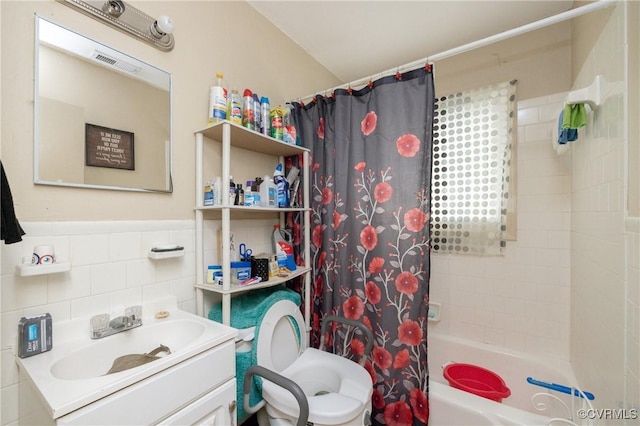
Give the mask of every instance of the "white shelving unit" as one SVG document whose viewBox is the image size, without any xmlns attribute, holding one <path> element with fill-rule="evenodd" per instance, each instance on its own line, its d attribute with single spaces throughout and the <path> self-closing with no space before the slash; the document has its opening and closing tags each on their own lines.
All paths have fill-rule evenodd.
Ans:
<svg viewBox="0 0 640 426">
<path fill-rule="evenodd" d="M 195 209 L 196 223 L 196 299 L 198 315 L 204 316 L 204 302 L 205 292 L 215 292 L 222 296 L 222 318 L 225 325 L 230 325 L 231 309 L 231 298 L 233 294 L 278 285 L 296 277 L 304 276 L 305 305 L 304 309 L 307 331 L 310 331 L 310 283 L 311 279 L 310 254 L 310 207 L 308 190 L 309 186 L 309 150 L 299 146 L 288 144 L 227 121 L 222 121 L 195 132 L 196 150 L 196 205 Z M 230 178 L 231 146 L 259 153 L 277 157 L 279 162 L 284 164 L 284 157 L 303 154 L 302 174 L 303 208 L 271 208 L 238 206 L 230 205 L 227 197 L 222 197 L 224 204 L 215 206 L 204 206 L 203 194 L 204 180 L 204 143 L 222 143 L 221 173 L 222 181 L 221 188 L 229 188 Z M 304 250 L 305 266 L 299 266 L 295 272 L 286 278 L 278 278 L 246 286 L 234 286 L 230 284 L 230 225 L 232 219 L 268 218 L 278 212 L 281 224 L 284 225 L 284 213 L 297 211 L 303 213 L 304 221 Z M 222 261 L 223 285 L 208 284 L 205 280 L 204 247 L 203 234 L 205 218 L 221 220 L 222 236 Z"/>
</svg>

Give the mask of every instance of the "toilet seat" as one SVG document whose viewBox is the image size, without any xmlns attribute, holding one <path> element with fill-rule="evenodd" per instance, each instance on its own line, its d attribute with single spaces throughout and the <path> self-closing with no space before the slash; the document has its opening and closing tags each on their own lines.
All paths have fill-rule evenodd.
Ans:
<svg viewBox="0 0 640 426">
<path fill-rule="evenodd" d="M 296 304 L 288 300 L 279 300 L 270 307 L 263 317 L 259 330 L 257 340 L 256 356 L 257 364 L 279 373 L 295 361 L 307 346 L 305 324 L 299 308 Z"/>
<path fill-rule="evenodd" d="M 328 425 L 362 424 L 362 414 L 370 410 L 373 389 L 371 377 L 363 367 L 353 361 L 331 353 L 312 348 L 306 348 L 306 335 L 303 318 L 298 306 L 288 300 L 280 300 L 270 307 L 261 323 L 257 338 L 257 364 L 277 372 L 293 381 L 301 387 L 307 397 L 309 408 L 309 423 Z M 267 412 L 276 417 L 296 419 L 299 414 L 299 404 L 289 391 L 265 379 L 262 384 L 262 397 L 267 403 Z"/>
</svg>

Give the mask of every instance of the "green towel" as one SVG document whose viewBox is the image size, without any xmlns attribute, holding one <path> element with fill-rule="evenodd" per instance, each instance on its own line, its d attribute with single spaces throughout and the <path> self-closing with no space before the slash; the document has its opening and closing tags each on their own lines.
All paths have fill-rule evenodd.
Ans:
<svg viewBox="0 0 640 426">
<path fill-rule="evenodd" d="M 577 129 L 586 125 L 586 109 L 584 103 L 573 104 L 575 105 L 566 104 L 564 111 L 562 129 Z"/>
</svg>

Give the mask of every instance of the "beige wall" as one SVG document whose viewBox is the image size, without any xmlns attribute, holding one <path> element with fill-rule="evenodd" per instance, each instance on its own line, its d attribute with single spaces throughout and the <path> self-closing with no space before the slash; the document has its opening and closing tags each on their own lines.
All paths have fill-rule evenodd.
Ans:
<svg viewBox="0 0 640 426">
<path fill-rule="evenodd" d="M 240 90 L 248 87 L 258 94 L 268 96 L 273 106 L 325 87 L 333 87 L 340 82 L 244 2 L 132 1 L 133 5 L 153 16 L 164 14 L 171 16 L 175 23 L 176 48 L 168 53 L 162 52 L 55 1 L 3 1 L 2 6 L 2 158 L 12 189 L 17 216 L 23 221 L 124 220 L 193 219 L 194 195 L 194 131 L 207 125 L 208 89 L 214 82 L 215 71 L 223 71 L 228 82 Z M 33 90 L 34 68 L 34 13 L 173 73 L 173 172 L 174 192 L 170 194 L 153 194 L 100 190 L 75 189 L 33 185 Z M 234 173 L 244 176 L 254 174 L 247 162 L 239 162 L 246 170 L 241 168 Z M 291 75 L 305 75 L 305 78 L 290 78 Z"/>
</svg>

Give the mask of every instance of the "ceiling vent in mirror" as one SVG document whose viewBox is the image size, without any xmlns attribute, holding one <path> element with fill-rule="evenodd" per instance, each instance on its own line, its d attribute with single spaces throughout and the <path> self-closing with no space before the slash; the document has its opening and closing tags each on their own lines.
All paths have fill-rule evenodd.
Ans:
<svg viewBox="0 0 640 426">
<path fill-rule="evenodd" d="M 161 16 L 156 19 L 148 15 L 127 3 L 120 0 L 57 0 L 57 1 L 73 8 L 95 19 L 112 26 L 161 50 L 166 51 L 172 50 L 174 46 L 174 38 L 172 33 L 174 28 L 173 20 L 167 16 Z"/>
<path fill-rule="evenodd" d="M 114 58 L 108 55 L 97 50 L 95 50 L 92 56 L 95 60 L 109 65 L 118 69 L 132 74 L 137 74 L 142 69 L 134 65 L 125 61 Z"/>
</svg>

